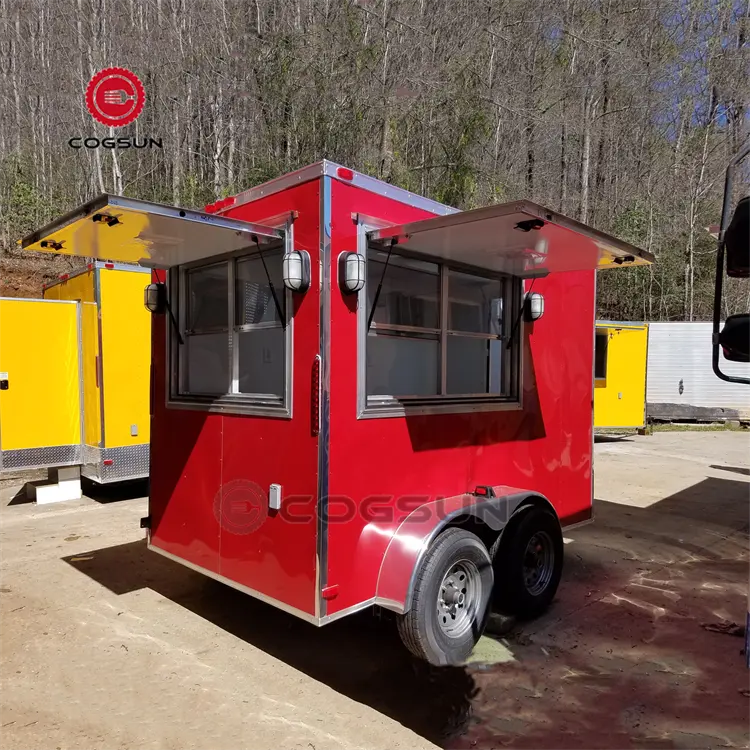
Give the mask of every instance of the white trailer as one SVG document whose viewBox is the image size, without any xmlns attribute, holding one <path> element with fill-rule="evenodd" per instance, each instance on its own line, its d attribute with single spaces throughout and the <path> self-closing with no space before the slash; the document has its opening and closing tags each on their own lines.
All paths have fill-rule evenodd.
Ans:
<svg viewBox="0 0 750 750">
<path fill-rule="evenodd" d="M 647 416 L 649 420 L 670 421 L 696 420 L 701 421 L 722 421 L 729 420 L 750 421 L 750 390 L 741 384 L 726 382 L 718 378 L 712 370 L 712 322 L 654 322 L 649 324 L 647 370 Z M 721 365 L 728 375 L 750 377 L 750 364 L 724 361 Z"/>
</svg>

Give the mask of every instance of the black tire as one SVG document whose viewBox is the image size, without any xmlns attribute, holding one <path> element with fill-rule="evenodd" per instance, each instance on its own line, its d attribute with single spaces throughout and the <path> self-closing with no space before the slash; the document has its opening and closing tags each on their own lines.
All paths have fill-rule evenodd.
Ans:
<svg viewBox="0 0 750 750">
<path fill-rule="evenodd" d="M 555 515 L 550 511 L 533 506 L 520 511 L 517 517 L 512 518 L 502 535 L 491 549 L 495 579 L 493 606 L 496 611 L 523 619 L 532 619 L 545 611 L 553 600 L 559 585 L 563 569 L 564 549 L 561 527 Z M 537 564 L 539 556 L 544 556 L 543 566 L 545 573 L 537 573 L 537 578 L 531 573 L 532 563 Z M 529 546 L 535 537 L 534 551 L 529 551 Z M 545 548 L 540 552 L 539 545 Z"/>
<path fill-rule="evenodd" d="M 437 666 L 463 664 L 484 630 L 490 611 L 493 583 L 493 572 L 488 550 L 477 536 L 463 529 L 450 528 L 439 535 L 427 551 L 417 572 L 410 610 L 398 620 L 398 628 L 403 643 L 417 657 Z"/>
</svg>

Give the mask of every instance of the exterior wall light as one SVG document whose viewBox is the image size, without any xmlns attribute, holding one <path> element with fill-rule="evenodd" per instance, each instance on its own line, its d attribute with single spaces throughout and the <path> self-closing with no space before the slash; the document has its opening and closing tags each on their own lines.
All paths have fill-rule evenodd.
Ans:
<svg viewBox="0 0 750 750">
<path fill-rule="evenodd" d="M 164 312 L 166 308 L 166 286 L 162 283 L 151 283 L 144 288 L 144 304 L 147 310 L 154 314 L 159 314 Z"/>
<path fill-rule="evenodd" d="M 301 251 L 296 250 L 285 253 L 283 257 L 282 271 L 284 286 L 294 292 L 303 293 L 309 289 L 311 276 L 310 271 L 310 257 L 308 252 L 303 250 Z"/>
<path fill-rule="evenodd" d="M 352 294 L 359 291 L 364 287 L 366 279 L 366 265 L 364 256 L 355 252 L 342 252 L 339 257 L 339 284 L 343 293 L 348 294 Z"/>
<path fill-rule="evenodd" d="M 526 293 L 524 300 L 524 318 L 525 322 L 532 322 L 541 318 L 544 313 L 545 303 L 543 295 L 538 293 Z"/>
</svg>

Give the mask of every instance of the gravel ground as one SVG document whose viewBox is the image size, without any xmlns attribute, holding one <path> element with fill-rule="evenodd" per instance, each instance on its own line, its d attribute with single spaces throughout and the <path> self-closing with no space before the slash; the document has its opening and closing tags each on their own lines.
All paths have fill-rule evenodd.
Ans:
<svg viewBox="0 0 750 750">
<path fill-rule="evenodd" d="M 746 432 L 668 432 L 596 444 L 596 522 L 566 533 L 566 571 L 557 599 L 545 617 L 524 625 L 495 620 L 466 668 L 434 669 L 412 660 L 399 644 L 389 617 L 362 613 L 319 630 L 145 550 L 138 519 L 147 511 L 143 485 L 93 491 L 83 501 L 40 507 L 24 502 L 17 479 L 0 488 L 1 748 L 108 748 L 254 748 L 503 748 L 689 748 L 748 747 L 749 701 L 741 638 L 721 631 L 744 623 L 748 582 L 749 437 Z"/>
</svg>

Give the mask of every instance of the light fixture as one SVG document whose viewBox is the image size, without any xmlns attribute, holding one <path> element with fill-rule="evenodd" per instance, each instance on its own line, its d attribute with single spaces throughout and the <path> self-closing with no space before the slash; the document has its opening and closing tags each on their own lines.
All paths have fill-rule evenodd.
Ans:
<svg viewBox="0 0 750 750">
<path fill-rule="evenodd" d="M 538 293 L 527 293 L 524 298 L 524 318 L 525 322 L 532 322 L 541 318 L 544 313 L 545 304 L 543 295 Z"/>
<path fill-rule="evenodd" d="M 301 251 L 294 250 L 286 253 L 283 257 L 282 269 L 284 285 L 293 292 L 303 293 L 307 291 L 310 285 L 310 257 L 308 252 L 303 250 Z"/>
<path fill-rule="evenodd" d="M 342 291 L 346 294 L 351 294 L 359 291 L 364 287 L 366 278 L 366 265 L 364 256 L 355 252 L 342 252 L 339 257 L 339 284 Z"/>
<path fill-rule="evenodd" d="M 164 312 L 166 305 L 166 286 L 162 283 L 151 283 L 144 288 L 144 304 L 147 310 L 154 314 L 158 314 Z"/>
</svg>

